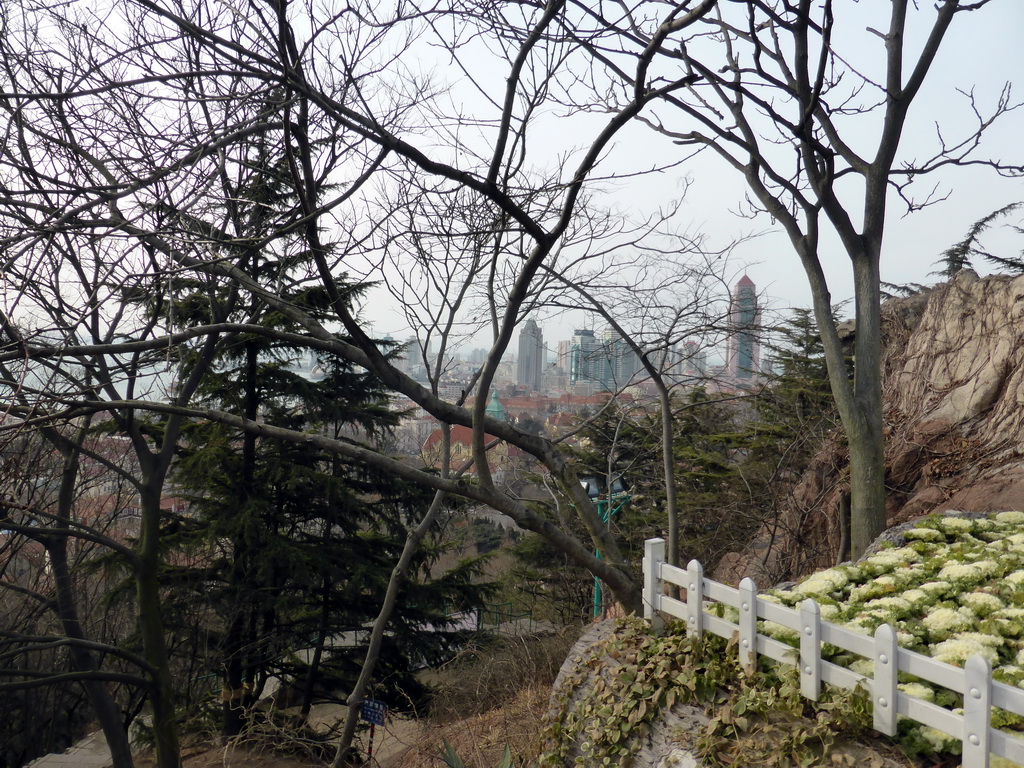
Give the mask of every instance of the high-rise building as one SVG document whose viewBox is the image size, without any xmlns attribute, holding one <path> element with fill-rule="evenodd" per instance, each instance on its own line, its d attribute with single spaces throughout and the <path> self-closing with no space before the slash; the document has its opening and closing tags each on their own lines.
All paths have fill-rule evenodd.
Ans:
<svg viewBox="0 0 1024 768">
<path fill-rule="evenodd" d="M 540 391 L 546 353 L 544 348 L 542 331 L 536 322 L 528 319 L 521 328 L 519 336 L 519 350 L 517 368 L 517 384 L 532 392 Z"/>
<path fill-rule="evenodd" d="M 607 329 L 603 335 L 603 352 L 601 381 L 605 389 L 613 391 L 627 385 L 640 368 L 639 359 L 631 347 L 613 329 Z"/>
<path fill-rule="evenodd" d="M 692 379 L 699 379 L 704 377 L 707 373 L 708 368 L 707 361 L 707 353 L 695 340 L 688 340 L 683 343 L 683 350 L 682 355 L 683 361 L 683 375 Z"/>
<path fill-rule="evenodd" d="M 584 383 L 594 383 L 599 381 L 598 370 L 598 356 L 599 346 L 593 330 L 585 329 L 577 329 L 573 334 L 570 358 L 570 383 L 574 385 Z"/>
<path fill-rule="evenodd" d="M 727 374 L 734 379 L 741 380 L 755 378 L 760 371 L 760 319 L 761 315 L 755 283 L 745 274 L 734 287 L 729 311 L 729 333 L 727 363 Z"/>
<path fill-rule="evenodd" d="M 573 343 L 571 339 L 557 342 L 557 347 L 556 366 L 562 370 L 565 374 L 569 373 L 571 368 L 572 348 Z"/>
<path fill-rule="evenodd" d="M 599 341 L 593 330 L 575 330 L 572 342 L 570 356 L 570 383 L 574 385 L 581 384 L 590 384 L 602 389 L 613 391 L 626 386 L 640 368 L 638 357 L 623 339 L 610 329 L 606 330 Z"/>
</svg>

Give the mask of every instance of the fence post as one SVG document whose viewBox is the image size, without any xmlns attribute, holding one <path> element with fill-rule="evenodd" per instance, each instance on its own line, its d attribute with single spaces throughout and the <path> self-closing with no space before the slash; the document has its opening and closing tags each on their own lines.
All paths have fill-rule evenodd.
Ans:
<svg viewBox="0 0 1024 768">
<path fill-rule="evenodd" d="M 756 647 L 757 625 L 757 612 L 756 608 L 757 586 L 751 578 L 746 577 L 739 583 L 739 652 L 741 663 L 748 675 L 755 671 L 757 654 Z"/>
<path fill-rule="evenodd" d="M 874 637 L 874 678 L 872 686 L 873 712 L 873 725 L 874 729 L 891 736 L 897 733 L 898 655 L 897 635 L 890 625 L 884 624 L 877 628 Z"/>
<path fill-rule="evenodd" d="M 696 560 L 691 560 L 688 565 L 687 572 L 687 633 L 699 637 L 703 634 L 703 566 Z"/>
<path fill-rule="evenodd" d="M 817 701 L 819 697 L 821 685 L 820 666 L 820 609 L 815 601 L 808 599 L 802 602 L 800 606 L 800 643 L 799 666 L 801 685 L 801 694 L 806 698 Z"/>
<path fill-rule="evenodd" d="M 991 697 L 991 666 L 988 660 L 978 654 L 968 659 L 964 667 L 965 676 L 964 707 L 963 768 L 988 768 L 990 751 Z"/>
<path fill-rule="evenodd" d="M 660 633 L 664 625 L 664 620 L 660 613 L 660 599 L 663 593 L 664 583 L 661 577 L 661 564 L 665 561 L 666 553 L 666 541 L 661 538 L 645 540 L 645 551 L 643 561 L 643 572 L 644 576 L 643 593 L 644 615 L 649 622 L 654 633 Z"/>
</svg>

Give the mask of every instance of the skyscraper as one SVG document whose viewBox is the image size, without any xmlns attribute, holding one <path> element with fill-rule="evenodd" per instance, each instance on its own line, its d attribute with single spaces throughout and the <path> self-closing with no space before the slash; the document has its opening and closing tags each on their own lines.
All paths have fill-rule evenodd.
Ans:
<svg viewBox="0 0 1024 768">
<path fill-rule="evenodd" d="M 604 331 L 599 341 L 593 330 L 583 329 L 575 331 L 572 340 L 570 370 L 570 383 L 574 385 L 588 383 L 608 391 L 614 391 L 627 385 L 639 369 L 639 360 L 628 344 L 611 329 Z"/>
<path fill-rule="evenodd" d="M 682 357 L 684 361 L 683 366 L 683 375 L 692 379 L 702 379 L 707 373 L 708 368 L 707 361 L 707 352 L 695 340 L 686 340 L 683 345 Z"/>
<path fill-rule="evenodd" d="M 613 391 L 627 385 L 640 368 L 639 359 L 632 349 L 615 331 L 610 328 L 603 333 L 602 385 L 609 391 Z"/>
<path fill-rule="evenodd" d="M 729 328 L 730 334 L 728 342 L 727 371 L 728 375 L 736 380 L 753 379 L 760 371 L 760 320 L 761 314 L 755 284 L 745 273 L 734 287 L 729 311 Z"/>
<path fill-rule="evenodd" d="M 599 380 L 598 371 L 598 343 L 593 330 L 585 329 L 578 329 L 573 334 L 570 361 L 570 383 L 574 385 L 582 383 L 594 383 Z"/>
<path fill-rule="evenodd" d="M 517 384 L 524 387 L 528 391 L 536 392 L 541 390 L 542 376 L 545 354 L 542 331 L 536 322 L 528 319 L 521 328 L 519 336 L 519 350 L 517 368 Z"/>
<path fill-rule="evenodd" d="M 568 374 L 571 368 L 572 346 L 572 340 L 565 340 L 557 342 L 557 353 L 556 364 L 564 373 Z"/>
</svg>

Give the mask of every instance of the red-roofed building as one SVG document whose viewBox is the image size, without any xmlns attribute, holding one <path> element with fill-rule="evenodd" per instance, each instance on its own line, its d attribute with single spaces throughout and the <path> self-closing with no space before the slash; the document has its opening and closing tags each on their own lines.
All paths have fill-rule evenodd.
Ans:
<svg viewBox="0 0 1024 768">
<path fill-rule="evenodd" d="M 502 471 L 512 468 L 513 463 L 522 461 L 526 456 L 522 450 L 505 442 L 489 434 L 484 435 L 485 446 L 493 444 L 487 451 L 489 470 L 498 478 Z M 451 427 L 451 445 L 450 468 L 456 471 L 472 458 L 472 440 L 473 430 L 465 426 L 457 425 Z M 424 443 L 421 454 L 425 465 L 440 469 L 442 465 L 441 452 L 442 427 L 430 434 Z M 476 474 L 475 469 L 470 468 L 467 474 Z"/>
</svg>

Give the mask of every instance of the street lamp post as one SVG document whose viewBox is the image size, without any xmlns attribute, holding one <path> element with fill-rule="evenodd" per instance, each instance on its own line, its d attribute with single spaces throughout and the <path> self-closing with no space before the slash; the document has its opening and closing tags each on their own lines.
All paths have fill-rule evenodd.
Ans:
<svg viewBox="0 0 1024 768">
<path fill-rule="evenodd" d="M 631 497 L 627 492 L 627 486 L 622 477 L 617 475 L 609 478 L 607 492 L 603 493 L 599 479 L 595 476 L 586 476 L 581 478 L 581 483 L 586 490 L 588 497 L 594 502 L 602 522 L 607 526 L 614 515 L 622 510 Z M 593 614 L 595 618 L 600 616 L 603 602 L 603 595 L 601 582 L 599 578 L 595 576 L 594 581 Z M 595 555 L 599 560 L 601 556 L 600 550 L 596 548 Z"/>
</svg>

